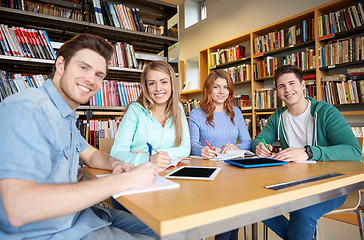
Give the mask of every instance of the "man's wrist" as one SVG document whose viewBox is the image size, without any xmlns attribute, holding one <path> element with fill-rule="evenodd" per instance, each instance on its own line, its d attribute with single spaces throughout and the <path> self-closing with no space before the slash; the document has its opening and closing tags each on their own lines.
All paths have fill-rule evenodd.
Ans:
<svg viewBox="0 0 364 240">
<path fill-rule="evenodd" d="M 305 148 L 305 151 L 308 156 L 308 159 L 306 160 L 308 160 L 312 159 L 313 155 L 312 151 L 309 145 L 307 145 L 303 148 Z"/>
</svg>

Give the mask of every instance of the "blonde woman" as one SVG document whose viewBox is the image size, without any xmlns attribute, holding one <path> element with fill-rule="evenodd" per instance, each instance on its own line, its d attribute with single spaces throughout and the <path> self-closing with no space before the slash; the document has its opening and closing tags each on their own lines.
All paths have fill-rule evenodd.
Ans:
<svg viewBox="0 0 364 240">
<path fill-rule="evenodd" d="M 154 163 L 159 169 L 163 169 L 167 167 L 171 158 L 182 158 L 187 157 L 190 153 L 190 141 L 188 125 L 182 106 L 179 99 L 179 85 L 173 69 L 168 63 L 161 61 L 154 61 L 147 65 L 141 76 L 142 93 L 137 101 L 130 104 L 119 126 L 110 155 L 119 160 L 137 166 L 148 161 Z M 147 143 L 151 144 L 154 149 L 150 156 Z"/>
</svg>

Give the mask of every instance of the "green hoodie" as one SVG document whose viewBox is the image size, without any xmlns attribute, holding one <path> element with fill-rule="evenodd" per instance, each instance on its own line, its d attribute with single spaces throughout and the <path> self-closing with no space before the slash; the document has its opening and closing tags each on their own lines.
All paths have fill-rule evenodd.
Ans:
<svg viewBox="0 0 364 240">
<path fill-rule="evenodd" d="M 311 114 L 313 118 L 312 135 L 312 145 L 310 145 L 313 155 L 312 160 L 324 161 L 337 160 L 361 161 L 362 157 L 362 151 L 351 129 L 350 125 L 339 111 L 333 106 L 323 101 L 318 101 L 312 98 L 305 98 L 311 101 Z M 289 145 L 283 122 L 283 113 L 287 110 L 287 106 L 282 108 L 278 108 L 268 120 L 267 124 L 261 132 L 254 140 L 252 144 L 252 150 L 255 151 L 256 147 L 263 137 L 268 144 L 273 144 L 277 139 L 280 143 L 282 148 L 284 149 L 289 147 Z"/>
</svg>

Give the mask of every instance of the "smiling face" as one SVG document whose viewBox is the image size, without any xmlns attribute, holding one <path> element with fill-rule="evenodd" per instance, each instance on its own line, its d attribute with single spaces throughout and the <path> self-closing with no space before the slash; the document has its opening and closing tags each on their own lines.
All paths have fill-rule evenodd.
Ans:
<svg viewBox="0 0 364 240">
<path fill-rule="evenodd" d="M 166 106 L 167 106 L 167 102 L 170 98 L 172 93 L 171 82 L 171 80 L 168 74 L 155 70 L 151 70 L 147 72 L 146 77 L 146 83 L 148 92 L 155 105 Z"/>
<path fill-rule="evenodd" d="M 282 75 L 276 80 L 277 92 L 277 93 L 281 100 L 285 102 L 288 108 L 291 108 L 300 104 L 306 104 L 306 101 L 304 97 L 305 81 L 303 80 L 302 79 L 301 83 L 294 73 L 287 73 Z"/>
<path fill-rule="evenodd" d="M 57 59 L 56 64 L 56 74 L 52 81 L 59 92 L 71 108 L 74 110 L 81 104 L 87 103 L 92 96 L 98 91 L 101 86 L 102 82 L 106 75 L 106 62 L 104 58 L 96 52 L 89 49 L 82 49 L 75 53 L 66 66 L 66 64 L 62 56 Z"/>
<path fill-rule="evenodd" d="M 218 77 L 215 81 L 214 84 L 214 86 L 211 93 L 212 101 L 215 106 L 223 106 L 224 103 L 227 99 L 229 95 L 229 93 L 227 81 L 226 79 Z"/>
</svg>

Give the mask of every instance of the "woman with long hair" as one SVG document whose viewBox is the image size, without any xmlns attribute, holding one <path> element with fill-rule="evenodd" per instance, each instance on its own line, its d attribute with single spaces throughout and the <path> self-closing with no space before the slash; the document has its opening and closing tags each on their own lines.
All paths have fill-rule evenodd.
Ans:
<svg viewBox="0 0 364 240">
<path fill-rule="evenodd" d="M 190 135 L 191 143 L 191 155 L 200 155 L 205 159 L 210 159 L 214 157 L 218 151 L 225 153 L 231 150 L 235 149 L 250 150 L 251 144 L 251 140 L 244 119 L 240 110 L 234 106 L 235 102 L 234 98 L 235 96 L 233 81 L 228 73 L 223 70 L 216 70 L 209 74 L 205 82 L 203 89 L 203 98 L 200 104 L 201 107 L 191 111 L 189 118 Z M 209 142 L 212 147 L 212 149 L 206 144 L 205 139 Z M 241 143 L 236 143 L 238 138 Z"/>
<path fill-rule="evenodd" d="M 145 162 L 150 161 L 156 165 L 159 169 L 163 169 L 167 167 L 171 158 L 183 158 L 188 156 L 190 152 L 190 141 L 187 121 L 181 104 L 179 98 L 179 84 L 177 80 L 173 69 L 168 63 L 161 61 L 155 61 L 148 64 L 141 76 L 141 80 L 142 92 L 137 101 L 130 104 L 121 122 L 115 137 L 114 143 L 111 150 L 111 156 L 124 162 L 133 164 L 137 166 Z M 153 146 L 153 151 L 150 156 L 147 142 Z"/>
<path fill-rule="evenodd" d="M 209 74 L 205 82 L 203 89 L 203 98 L 200 105 L 201 107 L 192 110 L 189 117 L 189 122 L 191 145 L 191 155 L 199 155 L 206 159 L 210 159 L 214 157 L 218 151 L 225 153 L 234 149 L 250 150 L 251 140 L 244 119 L 240 110 L 234 106 L 234 97 L 235 95 L 233 82 L 229 74 L 223 70 L 216 70 Z M 231 231 L 216 235 L 214 240 L 238 240 L 238 228 Z M 212 147 L 206 145 L 206 139 Z M 238 138 L 241 143 L 236 143 Z"/>
</svg>

